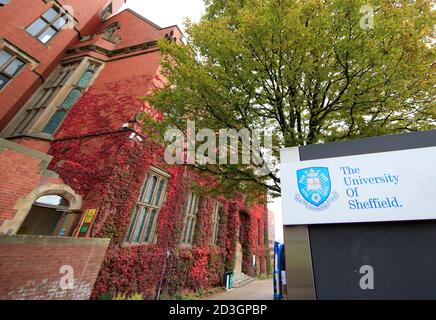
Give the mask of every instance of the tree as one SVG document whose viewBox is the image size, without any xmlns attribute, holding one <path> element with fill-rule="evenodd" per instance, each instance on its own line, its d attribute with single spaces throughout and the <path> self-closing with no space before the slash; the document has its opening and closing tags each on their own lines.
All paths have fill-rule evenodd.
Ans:
<svg viewBox="0 0 436 320">
<path fill-rule="evenodd" d="M 187 22 L 187 44 L 179 45 L 162 40 L 159 45 L 164 57 L 162 65 L 167 84 L 150 95 L 146 100 L 165 115 L 165 120 L 153 124 L 153 128 L 162 134 L 170 127 L 185 128 L 188 119 L 196 122 L 197 128 L 209 128 L 215 131 L 224 128 L 272 129 L 274 146 L 273 152 L 274 164 L 270 173 L 264 177 L 254 174 L 255 165 L 213 165 L 196 162 L 193 166 L 219 176 L 223 188 L 236 187 L 244 189 L 266 188 L 276 194 L 280 194 L 280 179 L 276 165 L 280 148 L 409 131 L 432 129 L 436 124 L 436 111 L 434 101 L 434 52 L 433 37 L 435 18 L 430 0 L 389 1 L 367 0 L 206 0 L 206 13 L 198 24 Z M 145 114 L 143 118 L 148 126 L 151 119 Z"/>
</svg>

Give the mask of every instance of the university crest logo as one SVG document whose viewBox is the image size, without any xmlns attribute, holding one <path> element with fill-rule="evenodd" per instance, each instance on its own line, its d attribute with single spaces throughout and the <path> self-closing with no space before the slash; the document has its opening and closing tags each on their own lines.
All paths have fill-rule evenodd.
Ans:
<svg viewBox="0 0 436 320">
<path fill-rule="evenodd" d="M 307 209 L 315 211 L 320 211 L 328 209 L 331 203 L 335 201 L 339 197 L 337 192 L 331 190 L 331 182 L 328 168 L 322 167 L 312 167 L 303 169 L 297 171 L 297 177 L 298 187 L 300 194 L 295 194 L 294 200 L 306 206 Z"/>
</svg>

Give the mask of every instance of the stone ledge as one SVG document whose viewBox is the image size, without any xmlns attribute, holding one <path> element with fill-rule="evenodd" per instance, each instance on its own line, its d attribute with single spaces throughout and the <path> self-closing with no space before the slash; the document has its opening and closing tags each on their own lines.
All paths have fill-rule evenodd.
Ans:
<svg viewBox="0 0 436 320">
<path fill-rule="evenodd" d="M 2 138 L 0 138 L 0 152 L 5 150 L 7 149 L 11 150 L 27 155 L 31 157 L 37 158 L 41 160 L 46 162 L 50 162 L 52 159 L 52 157 L 45 153 L 40 152 L 30 148 Z"/>
<path fill-rule="evenodd" d="M 6 139 L 0 138 L 0 153 L 5 150 L 11 150 L 40 160 L 40 174 L 45 177 L 56 179 L 60 176 L 55 172 L 47 169 L 53 157 L 47 154 L 30 148 Z M 27 136 L 30 138 L 34 138 L 35 137 Z"/>
<path fill-rule="evenodd" d="M 0 237 L 0 244 L 41 244 L 64 245 L 87 245 L 91 246 L 94 245 L 99 246 L 106 247 L 110 244 L 110 239 L 106 238 L 82 238 L 64 237 L 46 236 L 24 235 L 5 235 Z"/>
</svg>

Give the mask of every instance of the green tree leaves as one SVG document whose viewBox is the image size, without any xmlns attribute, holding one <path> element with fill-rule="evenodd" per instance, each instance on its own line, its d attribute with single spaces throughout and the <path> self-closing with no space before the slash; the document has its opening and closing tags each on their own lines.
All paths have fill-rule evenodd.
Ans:
<svg viewBox="0 0 436 320">
<path fill-rule="evenodd" d="M 182 46 L 162 40 L 159 45 L 164 56 L 163 72 L 168 81 L 165 87 L 154 92 L 146 101 L 165 114 L 165 118 L 156 128 L 161 132 L 170 127 L 185 128 L 187 120 L 195 120 L 197 128 L 209 128 L 216 131 L 222 128 L 273 129 L 275 149 L 273 154 L 277 157 L 279 148 L 361 137 L 434 128 L 436 123 L 434 80 L 434 33 L 435 15 L 431 8 L 431 1 L 329 0 L 206 0 L 207 12 L 198 24 L 187 23 L 187 44 Z M 280 192 L 280 183 L 276 167 L 268 177 L 256 177 L 252 174 L 253 166 L 230 166 L 197 167 L 220 175 L 223 184 L 235 187 L 243 176 L 247 184 Z M 361 28 L 361 22 L 365 17 L 360 8 L 370 5 L 374 11 L 373 28 Z"/>
</svg>

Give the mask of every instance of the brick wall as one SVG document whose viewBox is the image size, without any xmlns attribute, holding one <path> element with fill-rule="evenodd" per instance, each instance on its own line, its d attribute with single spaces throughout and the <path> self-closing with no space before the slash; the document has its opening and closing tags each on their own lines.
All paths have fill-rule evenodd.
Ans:
<svg viewBox="0 0 436 320">
<path fill-rule="evenodd" d="M 4 221 L 13 219 L 17 210 L 15 206 L 18 200 L 26 196 L 39 185 L 51 183 L 62 183 L 62 180 L 53 172 L 51 172 L 46 169 L 52 158 L 48 155 L 0 138 L 0 228 Z"/>
<path fill-rule="evenodd" d="M 0 131 L 4 128 L 41 84 L 41 78 L 47 78 L 58 64 L 64 54 L 65 50 L 79 39 L 79 31 L 84 35 L 91 33 L 95 28 L 101 24 L 100 15 L 101 10 L 108 2 L 108 0 L 97 0 L 89 1 L 77 0 L 61 1 L 62 5 L 67 5 L 74 10 L 72 13 L 77 22 L 75 29 L 64 29 L 53 37 L 47 44 L 43 44 L 26 32 L 26 28 L 42 14 L 52 6 L 52 1 L 43 1 L 15 0 L 10 2 L 0 10 L 0 21 L 2 21 L 2 31 L 0 35 L 0 39 L 4 39 L 12 44 L 22 51 L 34 58 L 38 62 L 36 68 L 32 72 L 32 67 L 28 64 L 18 73 L 10 83 L 0 91 L 0 99 L 2 102 L 2 107 L 0 110 Z"/>
<path fill-rule="evenodd" d="M 109 243 L 110 239 L 72 238 L 65 238 L 22 235 L 18 236 L 0 236 L 0 300 L 42 299 L 46 300 L 61 299 L 68 299 L 81 300 L 88 299 L 91 293 Z M 69 282 L 65 280 L 70 274 L 73 281 Z M 67 273 L 60 268 L 72 271 L 72 273 Z M 67 288 L 68 283 L 72 284 L 71 288 Z"/>
</svg>

